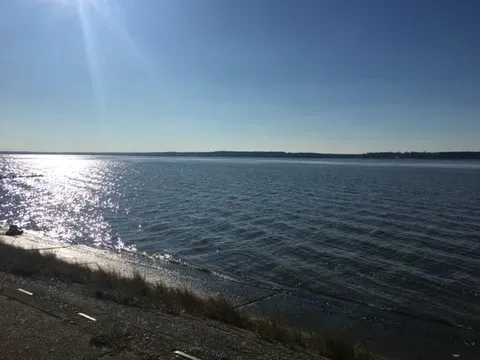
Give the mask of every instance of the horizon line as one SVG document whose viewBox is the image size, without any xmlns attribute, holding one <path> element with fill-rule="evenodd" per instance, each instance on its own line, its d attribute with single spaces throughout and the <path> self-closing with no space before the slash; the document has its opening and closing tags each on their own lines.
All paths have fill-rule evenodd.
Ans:
<svg viewBox="0 0 480 360">
<path fill-rule="evenodd" d="M 369 157 L 378 158 L 425 158 L 480 159 L 480 151 L 402 151 L 383 151 L 356 153 L 329 153 L 307 152 L 272 151 L 228 150 L 202 151 L 143 151 L 139 152 L 135 151 L 42 151 L 20 150 L 0 150 L 0 154 L 5 155 L 68 155 L 97 155 L 126 156 L 180 156 L 209 157 L 213 156 L 228 157 L 246 157 L 250 156 L 257 157 L 276 157 L 280 158 L 297 157 L 307 157 L 311 158 L 320 157 L 329 157 L 342 158 L 340 157 L 361 158 Z"/>
</svg>

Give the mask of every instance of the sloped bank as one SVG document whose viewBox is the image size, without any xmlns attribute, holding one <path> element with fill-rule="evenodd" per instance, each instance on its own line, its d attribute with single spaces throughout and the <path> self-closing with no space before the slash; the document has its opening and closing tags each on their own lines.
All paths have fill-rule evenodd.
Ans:
<svg viewBox="0 0 480 360">
<path fill-rule="evenodd" d="M 45 250 L 40 250 L 36 248 L 21 248 L 11 244 L 19 238 L 8 239 L 3 237 L 0 246 L 0 269 L 5 272 L 28 278 L 55 279 L 65 283 L 80 284 L 88 289 L 92 295 L 99 299 L 111 301 L 128 306 L 154 308 L 170 314 L 186 314 L 214 320 L 241 329 L 250 331 L 258 335 L 262 339 L 279 343 L 289 347 L 304 349 L 332 359 L 373 359 L 373 357 L 361 351 L 355 351 L 354 345 L 342 337 L 326 331 L 315 333 L 306 333 L 294 328 L 281 325 L 275 318 L 257 317 L 250 316 L 244 311 L 240 310 L 233 305 L 223 295 L 205 296 L 199 295 L 186 288 L 168 286 L 159 277 L 154 281 L 148 281 L 138 269 L 129 276 L 113 269 L 105 269 L 91 263 L 68 262 L 60 258 L 53 252 L 57 248 L 49 248 Z"/>
</svg>

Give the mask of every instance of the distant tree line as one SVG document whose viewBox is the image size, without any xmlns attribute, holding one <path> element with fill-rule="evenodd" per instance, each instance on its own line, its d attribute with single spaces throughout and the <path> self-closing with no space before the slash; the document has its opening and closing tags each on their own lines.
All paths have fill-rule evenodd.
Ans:
<svg viewBox="0 0 480 360">
<path fill-rule="evenodd" d="M 220 157 L 243 158 L 273 158 L 296 159 L 415 159 L 458 160 L 480 160 L 480 152 L 467 152 L 463 151 L 451 152 L 372 152 L 360 154 L 335 154 L 323 153 L 301 152 L 247 151 L 224 151 L 202 152 L 104 152 L 101 153 L 97 152 L 66 152 L 62 153 L 54 152 L 39 152 L 17 151 L 5 151 L 0 154 L 53 154 L 76 155 L 95 155 L 140 156 L 159 156 L 182 157 Z"/>
<path fill-rule="evenodd" d="M 456 160 L 476 160 L 480 159 L 480 152 L 463 152 L 457 151 L 459 152 L 379 152 L 362 154 L 359 156 L 363 158 L 386 159 L 433 159 Z"/>
</svg>

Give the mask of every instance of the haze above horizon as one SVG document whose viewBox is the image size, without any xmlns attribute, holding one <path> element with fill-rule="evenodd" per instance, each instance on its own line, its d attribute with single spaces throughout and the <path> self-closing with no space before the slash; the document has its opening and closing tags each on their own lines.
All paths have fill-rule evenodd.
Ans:
<svg viewBox="0 0 480 360">
<path fill-rule="evenodd" d="M 432 0 L 387 2 L 376 0 L 355 1 L 217 0 L 22 0 L 0 2 L 0 125 L 0 150 L 15 151 L 88 152 L 136 152 L 242 150 L 333 153 L 360 153 L 376 151 L 478 151 L 480 142 L 480 61 L 480 2 Z"/>
</svg>

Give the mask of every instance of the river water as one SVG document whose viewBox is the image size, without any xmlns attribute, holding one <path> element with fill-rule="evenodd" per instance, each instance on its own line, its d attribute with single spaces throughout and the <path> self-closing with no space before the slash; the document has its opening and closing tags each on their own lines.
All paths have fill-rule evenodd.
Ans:
<svg viewBox="0 0 480 360">
<path fill-rule="evenodd" d="M 60 242 L 78 242 L 97 247 L 143 252 L 160 260 L 173 261 L 210 270 L 225 277 L 261 286 L 325 295 L 386 310 L 444 322 L 464 328 L 480 329 L 480 162 L 339 160 L 305 160 L 171 158 L 104 156 L 28 155 L 0 155 L 0 218 L 44 234 Z"/>
</svg>

